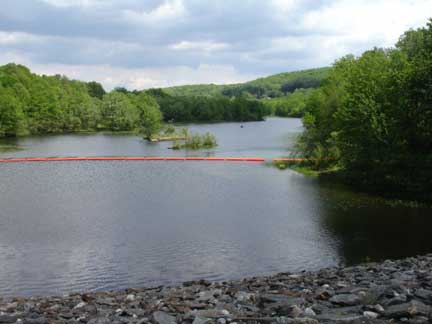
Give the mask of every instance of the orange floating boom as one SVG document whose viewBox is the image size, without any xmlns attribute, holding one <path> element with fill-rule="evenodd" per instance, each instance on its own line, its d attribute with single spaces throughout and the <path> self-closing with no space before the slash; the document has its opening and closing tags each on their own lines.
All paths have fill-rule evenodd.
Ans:
<svg viewBox="0 0 432 324">
<path fill-rule="evenodd" d="M 155 157 L 150 156 L 146 157 L 44 157 L 9 158 L 0 159 L 0 163 L 11 163 L 34 162 L 43 162 L 66 161 L 226 161 L 249 162 L 265 162 L 265 158 L 261 158 L 235 157 Z"/>
</svg>

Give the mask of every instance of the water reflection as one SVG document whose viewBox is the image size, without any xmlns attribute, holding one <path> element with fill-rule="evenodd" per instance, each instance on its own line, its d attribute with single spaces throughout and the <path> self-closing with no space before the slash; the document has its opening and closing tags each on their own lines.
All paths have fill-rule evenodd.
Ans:
<svg viewBox="0 0 432 324">
<path fill-rule="evenodd" d="M 432 237 L 430 229 L 432 228 L 432 208 L 427 206 L 407 206 L 403 204 L 397 204 L 372 196 L 351 192 L 347 188 L 331 186 L 327 184 L 321 184 L 320 188 L 322 200 L 322 223 L 334 236 L 339 243 L 339 252 L 346 264 L 354 264 L 370 260 L 378 261 L 390 258 L 400 258 L 432 252 Z"/>
</svg>

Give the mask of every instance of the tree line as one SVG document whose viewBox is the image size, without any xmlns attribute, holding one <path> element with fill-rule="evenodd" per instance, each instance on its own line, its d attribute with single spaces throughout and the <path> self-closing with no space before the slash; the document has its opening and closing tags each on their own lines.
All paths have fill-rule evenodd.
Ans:
<svg viewBox="0 0 432 324">
<path fill-rule="evenodd" d="M 338 170 L 334 173 L 347 182 L 367 188 L 381 191 L 414 192 L 432 199 L 432 18 L 425 27 L 408 31 L 402 35 L 394 48 L 388 49 L 375 48 L 357 57 L 350 55 L 342 58 L 336 62 L 329 75 L 320 88 L 312 93 L 305 107 L 306 113 L 303 119 L 305 130 L 299 142 L 299 153 L 315 160 L 315 168 L 319 170 Z"/>
<path fill-rule="evenodd" d="M 174 96 L 209 96 L 214 97 L 222 95 L 228 97 L 239 97 L 241 96 L 249 98 L 259 99 L 280 98 L 292 93 L 298 89 L 305 89 L 318 88 L 321 84 L 322 80 L 329 74 L 330 67 L 319 68 L 299 71 L 281 73 L 239 84 L 219 85 L 211 84 L 185 85 L 166 88 L 163 90 L 168 94 Z"/>
<path fill-rule="evenodd" d="M 307 104 L 309 98 L 313 92 L 313 89 L 307 88 L 300 88 L 282 97 L 274 98 L 270 100 L 264 100 L 262 101 L 270 112 L 275 116 L 284 117 L 303 117 Z"/>
<path fill-rule="evenodd" d="M 59 133 L 85 131 L 128 131 L 141 130 L 147 136 L 158 132 L 162 121 L 187 122 L 238 121 L 262 120 L 266 113 L 266 108 L 259 101 L 242 98 L 231 99 L 218 97 L 209 98 L 190 96 L 169 96 L 161 90 L 145 91 L 129 91 L 124 88 L 117 88 L 107 94 L 100 83 L 94 82 L 83 82 L 69 79 L 62 75 L 48 76 L 41 76 L 34 74 L 25 66 L 13 64 L 9 64 L 0 67 L 0 137 L 34 134 Z"/>
<path fill-rule="evenodd" d="M 253 99 L 249 99 L 242 96 L 234 98 L 227 98 L 223 96 L 205 97 L 207 96 L 171 96 L 161 89 L 152 89 L 145 92 L 154 97 L 157 101 L 164 116 L 165 120 L 175 122 L 199 122 L 242 121 L 262 121 L 266 115 L 270 114 L 269 109 L 260 101 Z"/>
</svg>

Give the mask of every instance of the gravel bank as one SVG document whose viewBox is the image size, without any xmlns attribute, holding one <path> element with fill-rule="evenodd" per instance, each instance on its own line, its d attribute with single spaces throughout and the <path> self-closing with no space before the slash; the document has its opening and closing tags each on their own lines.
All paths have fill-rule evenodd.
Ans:
<svg viewBox="0 0 432 324">
<path fill-rule="evenodd" d="M 180 286 L 133 289 L 117 292 L 102 292 L 75 294 L 59 297 L 14 298 L 0 299 L 0 323 L 29 323 L 33 324 L 54 323 L 89 323 L 93 324 L 114 323 L 156 323 L 163 324 L 186 323 L 200 324 L 209 323 L 223 324 L 230 323 L 410 323 L 432 323 L 432 254 L 396 261 L 387 261 L 380 263 L 370 263 L 352 267 L 324 269 L 316 272 L 284 273 L 266 277 L 256 277 L 235 281 L 212 283 L 204 280 L 184 283 Z"/>
</svg>

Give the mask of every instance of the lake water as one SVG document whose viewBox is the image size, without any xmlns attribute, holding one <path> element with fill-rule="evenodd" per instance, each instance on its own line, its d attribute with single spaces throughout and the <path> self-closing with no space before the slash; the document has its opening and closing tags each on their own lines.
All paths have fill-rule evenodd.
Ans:
<svg viewBox="0 0 432 324">
<path fill-rule="evenodd" d="M 295 138 L 302 129 L 301 119 L 289 118 L 270 118 L 265 122 L 229 123 L 186 125 L 191 133 L 199 133 L 210 132 L 216 136 L 218 143 L 216 148 L 208 150 L 171 150 L 172 142 L 150 143 L 139 136 L 127 135 L 82 135 L 38 136 L 0 142 L 0 146 L 5 145 L 17 146 L 20 150 L 15 152 L 0 152 L 0 156 L 15 157 L 33 157 L 72 156 L 185 156 L 208 156 L 263 157 L 270 158 L 288 154 L 293 145 Z"/>
<path fill-rule="evenodd" d="M 58 294 L 86 290 L 105 290 L 178 283 L 182 281 L 203 278 L 211 280 L 236 279 L 244 276 L 269 274 L 277 272 L 309 270 L 340 264 L 352 264 L 367 260 L 378 260 L 432 252 L 432 208 L 422 206 L 409 207 L 322 183 L 289 170 L 280 171 L 268 164 L 228 162 L 118 161 L 87 162 L 0 164 L 0 296 Z M 169 143 L 149 144 L 135 136 L 72 135 L 23 138 L 13 142 L 22 150 L 0 154 L 4 156 L 148 155 L 201 155 L 271 157 L 287 155 L 301 127 L 299 119 L 274 119 L 264 122 L 239 124 L 231 123 L 190 126 L 194 131 L 209 131 L 216 135 L 220 146 L 210 151 L 189 152 L 168 150 Z"/>
</svg>

